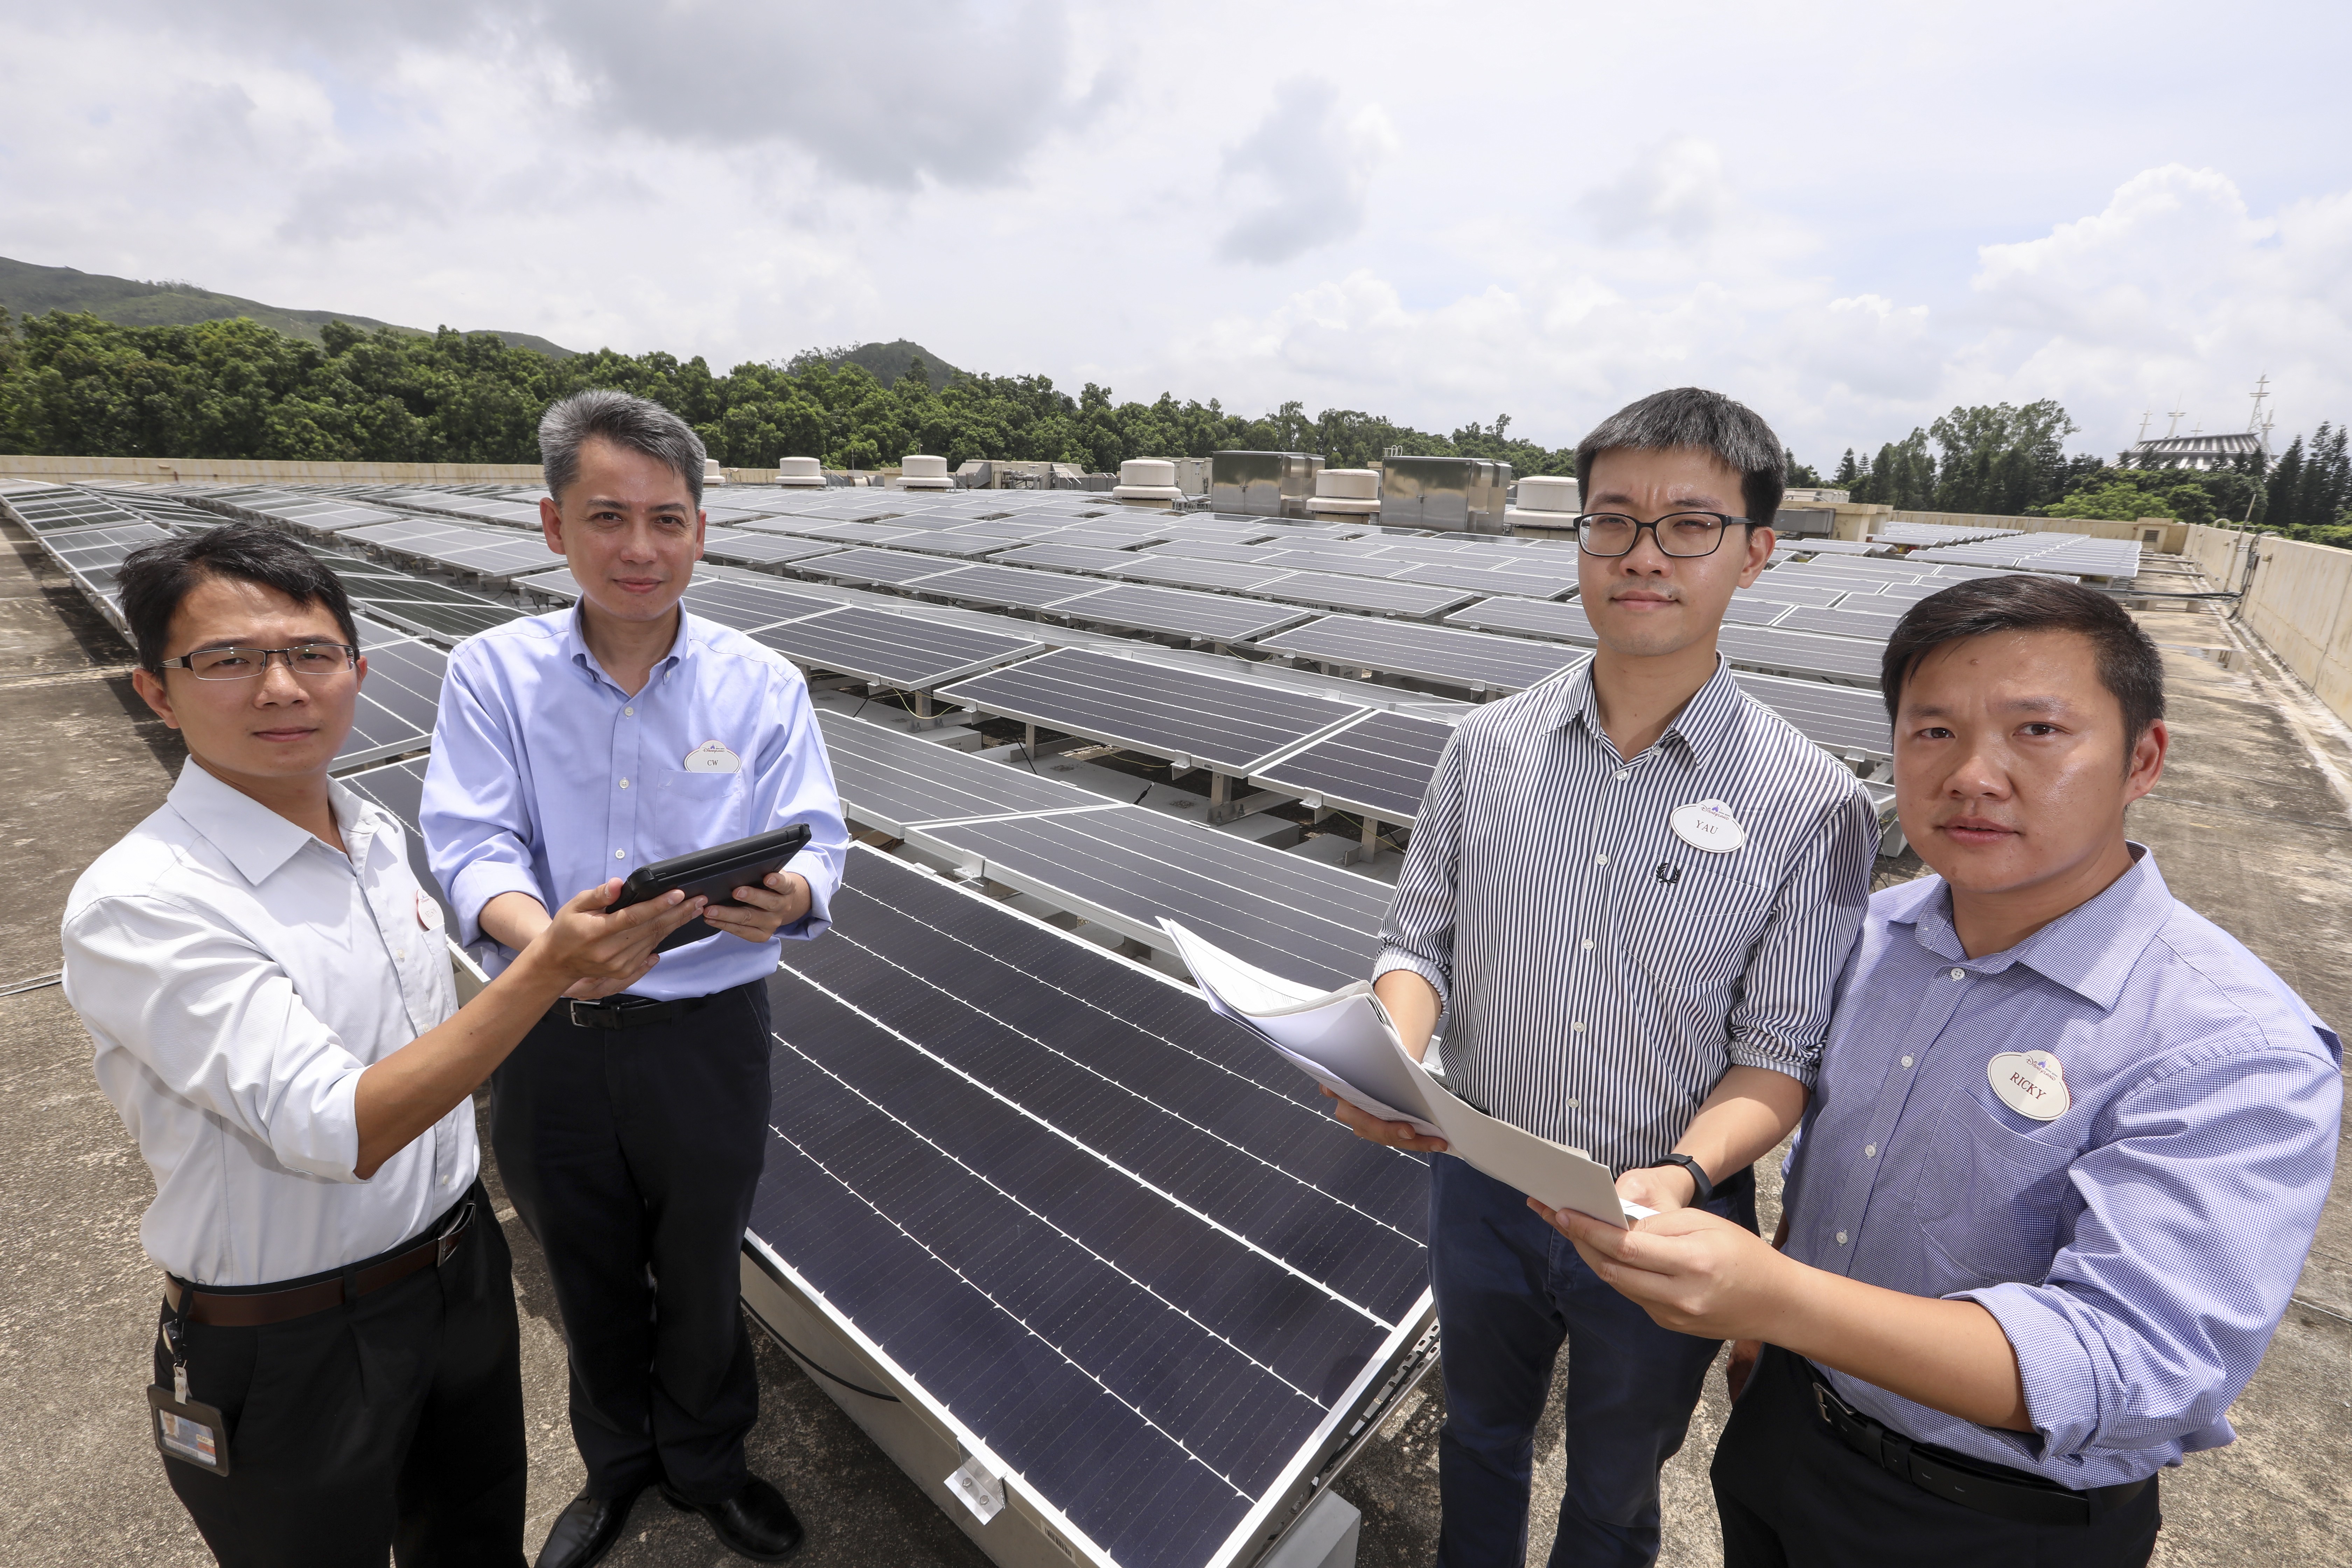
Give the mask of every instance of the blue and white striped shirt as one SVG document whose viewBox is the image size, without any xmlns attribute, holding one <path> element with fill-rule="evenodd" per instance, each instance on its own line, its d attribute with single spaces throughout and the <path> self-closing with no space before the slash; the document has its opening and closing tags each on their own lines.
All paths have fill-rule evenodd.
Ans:
<svg viewBox="0 0 2352 1568">
<path fill-rule="evenodd" d="M 2224 1414 L 2254 1373 L 2297 1283 L 2332 1177 L 2342 1100 L 2341 1043 L 2290 989 L 2241 943 L 2170 896 L 2152 856 L 2137 845 L 2137 865 L 2105 890 L 2007 952 L 1969 960 L 1954 930 L 1946 884 L 1933 876 L 1876 894 L 1840 993 L 1817 1090 L 1790 1170 L 1788 1253 L 1807 1264 L 1912 1295 L 1975 1300 L 1997 1318 L 2019 1358 L 2032 1434 L 1992 1430 L 1922 1406 L 1841 1373 L 1827 1373 L 1844 1399 L 1917 1441 L 2035 1473 L 2076 1489 L 2136 1480 L 2235 1437 Z M 2056 1057 L 2072 1107 L 2050 1121 L 2014 1111 L 1993 1090 L 1987 1069 L 1994 1055 L 2031 1049 Z"/>
<path fill-rule="evenodd" d="M 1878 833 L 1867 797 L 1851 773 L 1748 695 L 1722 666 L 1654 743 L 1634 759 L 1622 760 L 1602 729 L 1588 668 L 1479 710 L 1462 721 L 1440 757 L 1417 820 L 1374 974 L 1408 968 L 1437 988 L 1448 1014 L 1444 1055 L 1451 1085 L 1490 1113 L 1624 1170 L 1668 1154 L 1706 1097 L 1731 1065 L 1762 1066 L 1810 1083 L 1828 1023 L 1832 992 L 1864 910 Z M 1744 847 L 1716 853 L 1685 843 L 1668 824 L 1677 807 L 1720 801 L 1747 833 Z"/>
</svg>

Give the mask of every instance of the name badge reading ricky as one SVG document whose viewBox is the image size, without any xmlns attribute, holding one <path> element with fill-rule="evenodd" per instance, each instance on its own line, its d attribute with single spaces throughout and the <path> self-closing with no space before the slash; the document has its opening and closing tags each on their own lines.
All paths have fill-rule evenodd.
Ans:
<svg viewBox="0 0 2352 1568">
<path fill-rule="evenodd" d="M 1732 816 L 1727 804 L 1718 800 L 1707 800 L 1677 807 L 1670 816 L 1670 828 L 1678 837 L 1695 848 L 1714 853 L 1727 853 L 1742 848 L 1748 841 L 1746 830 Z"/>
<path fill-rule="evenodd" d="M 2071 1093 L 2063 1080 L 2062 1065 L 2054 1056 L 2044 1050 L 2000 1053 L 1990 1058 L 1987 1071 L 1990 1086 L 2005 1105 L 2020 1113 L 2039 1121 L 2054 1121 L 2071 1109 Z"/>
</svg>

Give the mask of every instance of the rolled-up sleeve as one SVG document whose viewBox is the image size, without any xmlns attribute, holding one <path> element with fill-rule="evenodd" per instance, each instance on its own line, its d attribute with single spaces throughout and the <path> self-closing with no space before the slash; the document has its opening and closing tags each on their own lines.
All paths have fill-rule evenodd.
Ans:
<svg viewBox="0 0 2352 1568">
<path fill-rule="evenodd" d="M 1727 1024 L 1727 1059 L 1731 1065 L 1768 1068 L 1812 1086 L 1828 1031 L 1837 980 L 1853 948 L 1869 900 L 1869 881 L 1878 840 L 1876 819 L 1867 797 L 1858 788 L 1826 808 L 1805 847 L 1790 858 L 1790 869 L 1776 895 L 1772 914 L 1746 966 Z"/>
<path fill-rule="evenodd" d="M 1464 821 L 1465 787 L 1461 734 L 1458 729 L 1444 746 L 1424 793 L 1393 900 L 1381 931 L 1383 948 L 1373 969 L 1373 978 L 1402 969 L 1418 974 L 1437 992 L 1442 1007 L 1450 1005 L 1454 968 L 1454 940 L 1458 895 L 1458 868 Z"/>
<path fill-rule="evenodd" d="M 530 851 L 532 798 L 503 709 L 482 689 L 470 644 L 461 646 L 450 661 L 437 713 L 419 814 L 431 868 L 457 918 L 457 942 L 469 948 L 486 939 L 478 921 L 489 900 L 506 892 L 522 892 L 548 905 L 551 894 L 541 887 Z"/>
<path fill-rule="evenodd" d="M 2030 1415 L 2048 1458 L 2079 1457 L 2099 1449 L 2138 1450 L 2185 1439 L 2191 1451 L 2230 1440 L 2222 1415 L 2252 1378 L 2289 1302 L 2332 1180 L 2342 1110 L 2342 1074 L 2320 1054 L 2270 1049 L 2200 1062 L 2154 1078 L 2118 1100 L 2113 1135 L 2071 1167 L 2070 1183 L 2083 1207 L 2042 1284 L 2004 1283 L 1954 1294 L 1976 1301 L 1997 1318 L 2017 1355 Z"/>
<path fill-rule="evenodd" d="M 357 1182 L 355 1093 L 364 1066 L 301 1001 L 289 976 L 273 959 L 210 917 L 159 896 L 101 899 L 71 914 L 63 926 L 65 994 L 101 1047 L 123 1050 L 167 1089 L 261 1143 L 288 1169 L 334 1182 Z"/>
<path fill-rule="evenodd" d="M 776 669 L 773 700 L 776 717 L 760 757 L 753 819 L 763 832 L 798 823 L 810 827 L 810 842 L 788 868 L 803 877 L 811 889 L 811 909 L 801 920 L 780 929 L 779 938 L 807 940 L 823 934 L 830 926 L 830 901 L 842 882 L 846 861 L 847 834 L 826 749 L 802 676 L 787 665 Z"/>
</svg>

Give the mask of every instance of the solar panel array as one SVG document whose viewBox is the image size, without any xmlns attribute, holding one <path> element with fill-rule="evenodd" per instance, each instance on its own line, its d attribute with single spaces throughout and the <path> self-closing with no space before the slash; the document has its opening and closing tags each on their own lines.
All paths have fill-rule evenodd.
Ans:
<svg viewBox="0 0 2352 1568">
<path fill-rule="evenodd" d="M 2017 534 L 1974 543 L 1940 546 L 1913 552 L 1909 559 L 1999 568 L 2021 568 L 2112 580 L 2126 580 L 2138 575 L 2141 550 L 2139 542 L 2053 532 Z"/>
</svg>

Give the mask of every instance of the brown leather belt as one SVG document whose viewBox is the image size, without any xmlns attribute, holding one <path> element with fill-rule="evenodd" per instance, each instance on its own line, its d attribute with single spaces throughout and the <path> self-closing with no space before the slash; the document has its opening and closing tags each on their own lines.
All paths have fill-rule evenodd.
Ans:
<svg viewBox="0 0 2352 1568">
<path fill-rule="evenodd" d="M 354 1265 L 328 1277 L 282 1288 L 223 1291 L 189 1284 L 167 1274 L 164 1289 L 165 1302 L 188 1321 L 215 1326 L 257 1327 L 286 1321 L 356 1300 L 360 1297 L 391 1285 L 429 1265 L 437 1266 L 453 1255 L 475 1215 L 476 1198 L 464 1199 L 434 1236 L 374 1261 Z"/>
</svg>

